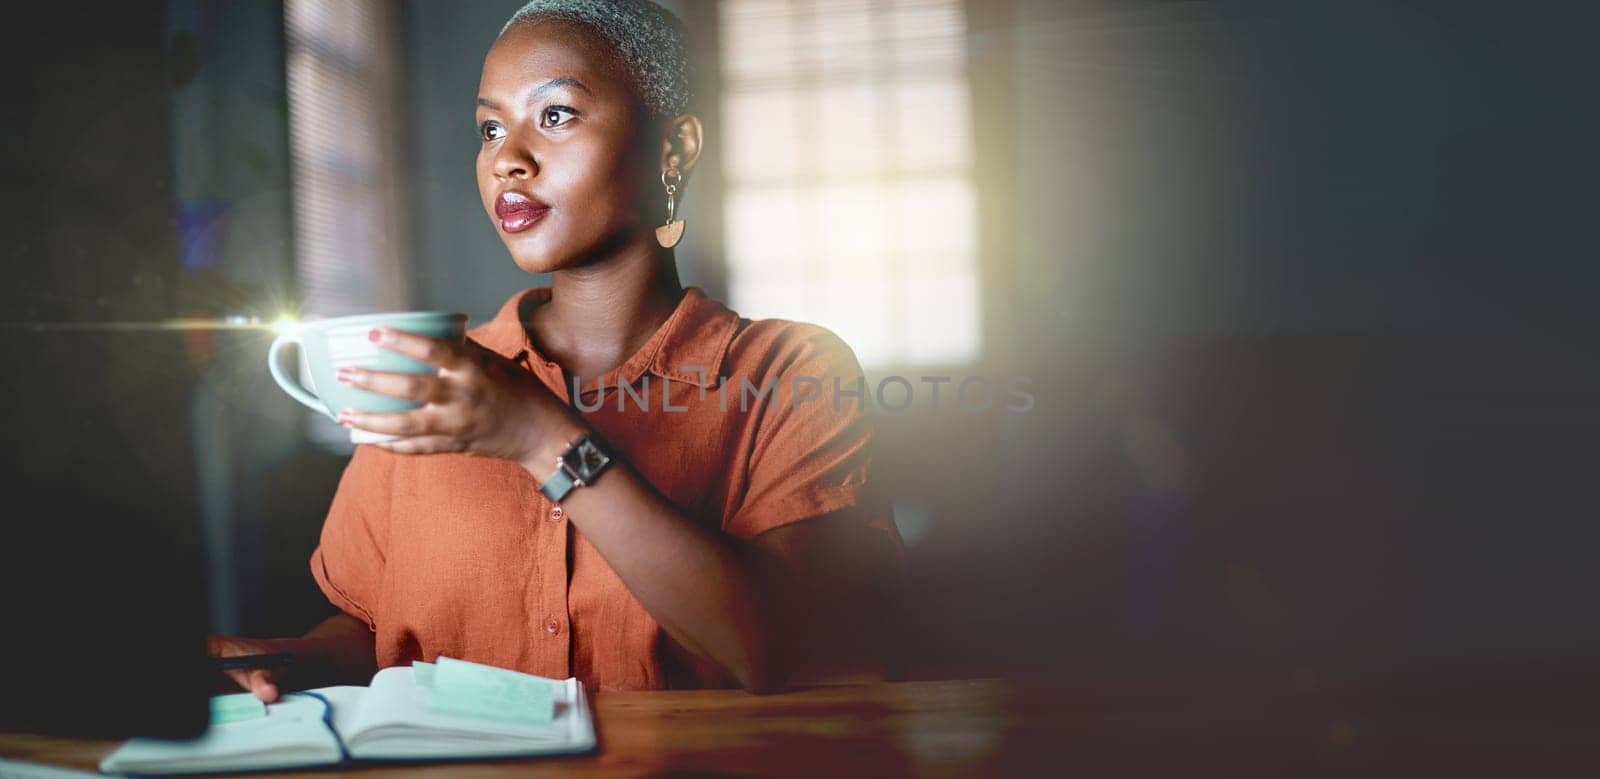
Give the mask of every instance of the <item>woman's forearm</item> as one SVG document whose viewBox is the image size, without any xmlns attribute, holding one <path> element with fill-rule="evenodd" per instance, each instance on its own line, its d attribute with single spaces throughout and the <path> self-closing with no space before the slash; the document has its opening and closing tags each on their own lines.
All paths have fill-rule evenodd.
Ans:
<svg viewBox="0 0 1600 779">
<path fill-rule="evenodd" d="M 768 692 L 781 688 L 788 671 L 782 636 L 797 611 L 781 568 L 763 559 L 759 549 L 737 539 L 705 529 L 683 515 L 624 462 L 617 462 L 593 485 L 573 490 L 562 503 L 569 518 L 608 562 L 649 613 L 674 640 L 693 653 L 717 663 L 750 692 Z"/>
<path fill-rule="evenodd" d="M 366 684 L 376 671 L 375 635 L 365 623 L 355 617 L 342 612 L 327 619 L 297 639 L 288 639 L 293 643 L 289 649 L 296 656 L 298 684 L 309 687 L 343 684 Z"/>
</svg>

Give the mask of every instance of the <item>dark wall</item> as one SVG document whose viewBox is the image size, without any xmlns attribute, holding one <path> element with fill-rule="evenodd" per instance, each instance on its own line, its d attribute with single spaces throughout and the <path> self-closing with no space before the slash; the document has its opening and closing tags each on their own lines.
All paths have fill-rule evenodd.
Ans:
<svg viewBox="0 0 1600 779">
<path fill-rule="evenodd" d="M 1016 293 L 1033 321 L 1074 329 L 1103 324 L 1166 332 L 1265 332 L 1290 328 L 1340 329 L 1473 324 L 1493 319 L 1573 316 L 1584 309 L 1579 282 L 1598 280 L 1577 250 L 1590 245 L 1580 204 L 1600 160 L 1589 138 L 1600 117 L 1600 107 L 1580 97 L 1580 76 L 1596 63 L 1584 37 L 1595 12 L 1578 3 L 1333 2 L 1022 2 L 1014 3 L 1020 230 L 1027 238 Z"/>
<path fill-rule="evenodd" d="M 1019 2 L 1004 27 L 978 36 L 978 51 L 1003 51 L 1015 80 L 1001 121 L 1015 136 L 983 139 L 983 153 L 1008 165 L 1012 211 L 985 226 L 1013 248 L 984 267 L 1001 303 L 991 311 L 1011 332 L 978 370 L 1032 376 L 1038 403 L 1029 415 L 910 414 L 883 418 L 899 493 L 927 507 L 911 643 L 933 671 L 1030 667 L 1117 675 L 1307 686 L 1404 668 L 1517 672 L 1536 667 L 1593 670 L 1600 627 L 1582 615 L 1597 578 L 1586 551 L 1600 541 L 1590 477 L 1600 420 L 1596 405 L 1595 237 L 1590 218 L 1600 112 L 1583 83 L 1600 58 L 1584 40 L 1597 15 L 1584 4 L 1295 2 Z"/>
</svg>

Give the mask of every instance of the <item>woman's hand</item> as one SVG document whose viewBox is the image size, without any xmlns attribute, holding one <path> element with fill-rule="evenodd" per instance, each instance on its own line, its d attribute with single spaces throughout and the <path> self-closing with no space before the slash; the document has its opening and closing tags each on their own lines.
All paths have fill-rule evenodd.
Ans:
<svg viewBox="0 0 1600 779">
<path fill-rule="evenodd" d="M 378 445 L 397 453 L 418 454 L 452 452 L 512 460 L 526 465 L 555 443 L 563 443 L 584 430 L 581 420 L 534 376 L 516 363 L 466 338 L 463 343 L 379 327 L 375 332 L 377 345 L 439 368 L 435 375 L 387 372 L 345 367 L 338 372 L 338 380 L 356 388 L 424 403 L 423 408 L 397 413 L 369 413 L 347 410 L 340 414 L 340 423 L 369 431 L 400 436 Z"/>
<path fill-rule="evenodd" d="M 292 683 L 293 665 L 279 668 L 266 669 L 231 670 L 222 671 L 228 681 L 221 679 L 217 693 L 235 692 L 240 689 L 254 693 L 264 703 L 275 703 L 285 689 L 284 684 Z M 262 654 L 284 653 L 295 654 L 297 641 L 293 639 L 254 639 L 220 635 L 209 635 L 207 641 L 208 655 L 215 657 L 229 657 Z M 296 655 L 295 662 L 305 659 Z"/>
</svg>

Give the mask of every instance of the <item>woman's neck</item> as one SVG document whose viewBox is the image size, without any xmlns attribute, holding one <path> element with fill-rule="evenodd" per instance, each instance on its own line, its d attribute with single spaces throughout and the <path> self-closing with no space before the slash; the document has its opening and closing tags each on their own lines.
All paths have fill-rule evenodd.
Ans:
<svg viewBox="0 0 1600 779">
<path fill-rule="evenodd" d="M 533 310 L 529 326 L 533 339 L 545 356 L 572 372 L 591 377 L 615 367 L 636 352 L 671 314 L 684 293 L 671 251 L 657 248 L 652 241 L 647 245 L 633 244 L 612 256 L 577 268 L 552 272 L 551 299 Z"/>
</svg>

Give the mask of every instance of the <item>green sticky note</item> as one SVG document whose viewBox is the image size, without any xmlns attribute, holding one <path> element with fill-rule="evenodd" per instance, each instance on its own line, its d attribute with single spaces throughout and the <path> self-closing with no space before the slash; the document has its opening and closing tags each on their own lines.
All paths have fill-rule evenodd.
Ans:
<svg viewBox="0 0 1600 779">
<path fill-rule="evenodd" d="M 252 693 L 240 693 L 210 697 L 210 722 L 214 724 L 261 718 L 267 716 L 267 706 Z"/>
<path fill-rule="evenodd" d="M 554 719 L 554 701 L 560 681 L 441 656 L 437 660 L 427 704 L 429 710 L 438 713 L 525 723 L 548 723 Z"/>
<path fill-rule="evenodd" d="M 417 687 L 429 688 L 433 687 L 435 670 L 436 666 L 432 663 L 421 661 L 413 661 L 412 666 L 414 673 L 414 681 Z"/>
</svg>

